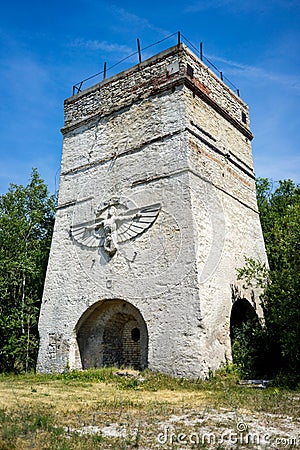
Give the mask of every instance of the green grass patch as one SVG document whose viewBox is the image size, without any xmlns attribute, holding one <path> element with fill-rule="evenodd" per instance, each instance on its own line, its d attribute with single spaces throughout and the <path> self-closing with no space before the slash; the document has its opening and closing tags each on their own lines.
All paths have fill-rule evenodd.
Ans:
<svg viewBox="0 0 300 450">
<path fill-rule="evenodd" d="M 246 418 L 256 417 L 260 428 L 266 417 L 272 417 L 270 424 L 265 426 L 279 426 L 284 417 L 296 422 L 299 415 L 299 393 L 272 386 L 264 390 L 252 389 L 238 385 L 238 373 L 234 367 L 228 367 L 211 375 L 208 381 L 180 379 L 147 370 L 140 372 L 110 368 L 81 371 L 71 371 L 61 374 L 52 374 L 0 375 L 0 393 L 4 407 L 0 411 L 0 450 L 13 449 L 25 450 L 33 448 L 54 450 L 83 449 L 146 449 L 150 448 L 175 449 L 183 448 L 178 437 L 164 446 L 158 446 L 157 437 L 167 425 L 177 434 L 199 432 L 199 426 L 220 435 L 226 428 L 235 429 L 236 423 Z M 209 448 L 206 442 L 186 448 Z M 250 449 L 256 447 L 246 446 Z"/>
</svg>

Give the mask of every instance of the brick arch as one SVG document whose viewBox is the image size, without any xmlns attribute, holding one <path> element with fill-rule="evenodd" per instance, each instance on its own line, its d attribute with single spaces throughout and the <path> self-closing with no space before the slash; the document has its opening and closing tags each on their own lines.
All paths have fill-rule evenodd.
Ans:
<svg viewBox="0 0 300 450">
<path fill-rule="evenodd" d="M 95 367 L 114 366 L 120 367 L 122 366 L 131 367 L 135 369 L 143 369 L 147 367 L 148 353 L 148 335 L 146 323 L 138 309 L 128 302 L 121 300 L 116 299 L 101 301 L 85 312 L 77 324 L 77 340 L 83 369 Z"/>
</svg>

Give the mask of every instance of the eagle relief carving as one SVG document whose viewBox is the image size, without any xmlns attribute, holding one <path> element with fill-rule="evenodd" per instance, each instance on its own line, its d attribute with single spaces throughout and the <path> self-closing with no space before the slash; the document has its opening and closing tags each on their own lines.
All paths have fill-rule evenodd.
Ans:
<svg viewBox="0 0 300 450">
<path fill-rule="evenodd" d="M 145 232 L 153 225 L 157 218 L 162 206 L 158 203 L 136 208 L 126 209 L 120 203 L 119 199 L 113 198 L 98 208 L 93 219 L 85 222 L 72 225 L 70 232 L 73 239 L 78 243 L 88 247 L 101 248 L 109 258 L 113 257 L 119 249 L 120 245 L 135 238 Z"/>
</svg>

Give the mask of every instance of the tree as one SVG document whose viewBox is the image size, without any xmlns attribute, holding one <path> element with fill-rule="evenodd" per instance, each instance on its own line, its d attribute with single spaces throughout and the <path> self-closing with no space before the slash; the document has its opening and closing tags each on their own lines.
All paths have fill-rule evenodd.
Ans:
<svg viewBox="0 0 300 450">
<path fill-rule="evenodd" d="M 24 187 L 20 185 L 11 185 L 7 193 L 0 197 L 0 371 L 27 371 L 33 368 L 35 364 L 38 345 L 38 337 L 37 324 L 53 227 L 55 206 L 55 197 L 49 195 L 47 187 L 39 175 L 36 169 L 33 169 L 28 185 Z"/>
<path fill-rule="evenodd" d="M 300 354 L 299 350 L 300 334 L 300 188 L 291 180 L 279 181 L 278 187 L 272 191 L 270 182 L 266 179 L 257 179 L 257 191 L 258 203 L 270 269 L 270 280 L 263 296 L 263 304 L 267 330 L 269 334 L 269 341 L 273 348 L 277 348 L 277 357 L 272 366 L 293 383 L 300 382 Z"/>
<path fill-rule="evenodd" d="M 299 349 L 300 335 L 300 187 L 290 180 L 279 181 L 278 188 L 274 189 L 269 179 L 261 178 L 257 181 L 257 198 L 263 232 L 270 269 L 267 275 L 265 268 L 258 262 L 246 258 L 246 264 L 244 268 L 238 270 L 239 277 L 244 279 L 247 284 L 255 282 L 265 289 L 261 298 L 264 312 L 265 322 L 265 329 L 251 329 L 251 334 L 255 336 L 256 357 L 265 364 L 260 367 L 261 372 L 270 377 L 276 376 L 291 386 L 297 385 L 300 381 L 300 353 Z M 243 361 L 246 368 L 251 349 L 253 353 L 253 339 L 249 338 L 249 334 L 244 333 L 241 340 L 243 353 L 242 358 L 240 347 L 236 357 Z"/>
</svg>

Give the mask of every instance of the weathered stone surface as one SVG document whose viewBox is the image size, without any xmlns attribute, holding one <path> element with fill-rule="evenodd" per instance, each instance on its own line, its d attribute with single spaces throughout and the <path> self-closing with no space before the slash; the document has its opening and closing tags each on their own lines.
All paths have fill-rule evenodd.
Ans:
<svg viewBox="0 0 300 450">
<path fill-rule="evenodd" d="M 177 376 L 206 376 L 210 369 L 215 369 L 231 355 L 230 338 L 230 319 L 232 304 L 237 298 L 249 298 L 260 317 L 261 312 L 256 293 L 244 292 L 237 282 L 236 268 L 243 266 L 245 256 L 267 261 L 256 204 L 248 107 L 182 44 L 172 48 L 65 101 L 65 124 L 59 201 L 39 324 L 40 338 L 38 370 L 45 372 L 110 364 L 140 366 L 171 373 Z M 129 217 L 134 227 L 138 224 L 141 209 L 154 204 L 161 205 L 158 215 L 146 231 L 117 244 L 117 250 L 109 254 L 105 251 L 102 215 L 119 216 L 117 224 Z M 113 214 L 107 205 L 110 200 L 115 205 Z M 82 230 L 86 241 L 77 239 Z"/>
</svg>

